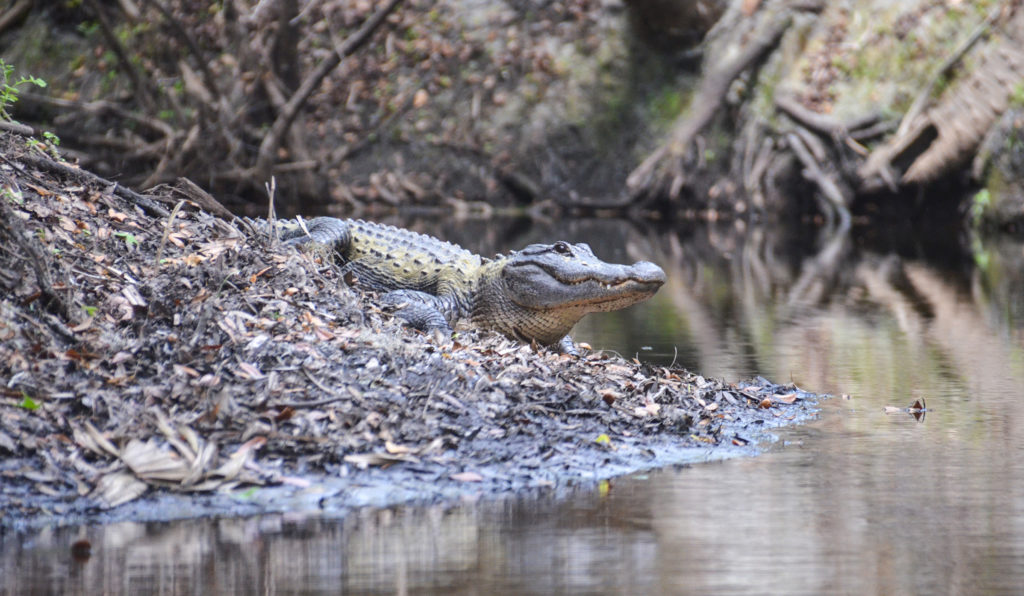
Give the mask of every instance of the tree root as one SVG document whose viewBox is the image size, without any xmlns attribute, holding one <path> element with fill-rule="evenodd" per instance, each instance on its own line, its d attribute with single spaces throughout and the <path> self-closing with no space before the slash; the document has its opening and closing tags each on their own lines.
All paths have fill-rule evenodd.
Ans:
<svg viewBox="0 0 1024 596">
<path fill-rule="evenodd" d="M 1024 80 L 1024 9 L 1008 1 L 995 7 L 987 18 L 944 60 L 903 118 L 895 135 L 872 152 L 858 169 L 859 187 L 868 192 L 886 188 L 893 191 L 904 185 L 926 183 L 937 179 L 973 155 L 989 131 L 1009 106 L 1012 93 Z M 998 23 L 1003 35 L 992 37 L 980 54 L 978 64 L 971 69 L 970 75 L 952 85 L 935 106 L 928 108 L 936 81 L 962 61 L 966 52 Z"/>
<path fill-rule="evenodd" d="M 803 172 L 805 177 L 816 184 L 821 192 L 826 202 L 822 209 L 828 220 L 828 227 L 831 227 L 835 216 L 839 217 L 839 230 L 847 230 L 850 225 L 850 214 L 847 206 L 849 199 L 842 191 L 837 183 L 823 171 L 819 164 L 825 156 L 816 157 L 808 147 L 806 137 L 791 131 L 786 136 L 789 146 L 804 167 Z"/>
<path fill-rule="evenodd" d="M 755 65 L 777 45 L 782 36 L 792 23 L 795 8 L 782 2 L 780 7 L 772 13 L 765 8 L 759 10 L 764 16 L 757 24 L 753 36 L 742 48 L 735 57 L 711 68 L 703 78 L 691 105 L 691 111 L 677 120 L 667 140 L 638 166 L 627 178 L 627 186 L 635 199 L 665 196 L 673 200 L 677 199 L 686 182 L 686 156 L 697 137 L 711 122 L 725 102 L 725 97 L 732 83 L 744 72 Z M 716 29 L 713 33 L 723 35 Z M 813 8 L 821 9 L 816 3 Z"/>
</svg>

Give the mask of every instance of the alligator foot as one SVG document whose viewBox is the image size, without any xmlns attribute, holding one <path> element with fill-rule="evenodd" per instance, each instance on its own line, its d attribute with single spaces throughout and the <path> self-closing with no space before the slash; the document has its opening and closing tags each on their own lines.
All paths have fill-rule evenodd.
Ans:
<svg viewBox="0 0 1024 596">
<path fill-rule="evenodd" d="M 394 315 L 402 319 L 410 326 L 419 330 L 428 331 L 439 330 L 446 338 L 450 338 L 453 332 L 451 326 L 438 307 L 438 297 L 415 290 L 397 290 L 383 294 L 380 299 L 382 305 L 395 308 Z"/>
</svg>

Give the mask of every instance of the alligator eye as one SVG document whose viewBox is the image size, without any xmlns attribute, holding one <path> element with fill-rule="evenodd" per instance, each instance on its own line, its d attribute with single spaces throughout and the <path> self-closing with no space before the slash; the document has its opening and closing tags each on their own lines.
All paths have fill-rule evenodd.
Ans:
<svg viewBox="0 0 1024 596">
<path fill-rule="evenodd" d="M 571 254 L 571 248 L 566 242 L 560 241 L 554 244 L 553 247 L 556 252 L 562 254 Z"/>
</svg>

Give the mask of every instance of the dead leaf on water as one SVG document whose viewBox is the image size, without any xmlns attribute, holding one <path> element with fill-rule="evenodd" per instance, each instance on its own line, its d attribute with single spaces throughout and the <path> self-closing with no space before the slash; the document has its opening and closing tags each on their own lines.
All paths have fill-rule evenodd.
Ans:
<svg viewBox="0 0 1024 596">
<path fill-rule="evenodd" d="M 886 406 L 883 411 L 887 414 L 892 414 L 902 412 L 908 413 L 914 417 L 916 421 L 921 422 L 923 421 L 928 410 L 926 406 L 926 400 L 923 398 L 915 400 L 909 408 L 901 408 L 893 406 Z"/>
</svg>

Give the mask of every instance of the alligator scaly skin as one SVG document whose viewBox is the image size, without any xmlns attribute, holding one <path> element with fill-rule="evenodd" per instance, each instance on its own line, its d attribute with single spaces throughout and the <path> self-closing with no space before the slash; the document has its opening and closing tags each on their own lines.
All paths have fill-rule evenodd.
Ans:
<svg viewBox="0 0 1024 596">
<path fill-rule="evenodd" d="M 621 309 L 652 296 L 665 281 L 665 273 L 653 263 L 639 262 L 629 266 L 606 263 L 596 258 L 588 245 L 563 243 L 537 244 L 488 260 L 450 243 L 400 228 L 358 220 L 346 220 L 324 217 L 306 222 L 305 228 L 295 223 L 284 225 L 281 237 L 288 244 L 298 245 L 310 243 L 332 247 L 346 272 L 354 275 L 356 286 L 381 293 L 381 303 L 397 307 L 396 315 L 415 328 L 449 333 L 462 320 L 523 341 L 559 346 L 564 353 L 578 353 L 567 333 L 586 313 Z"/>
</svg>

